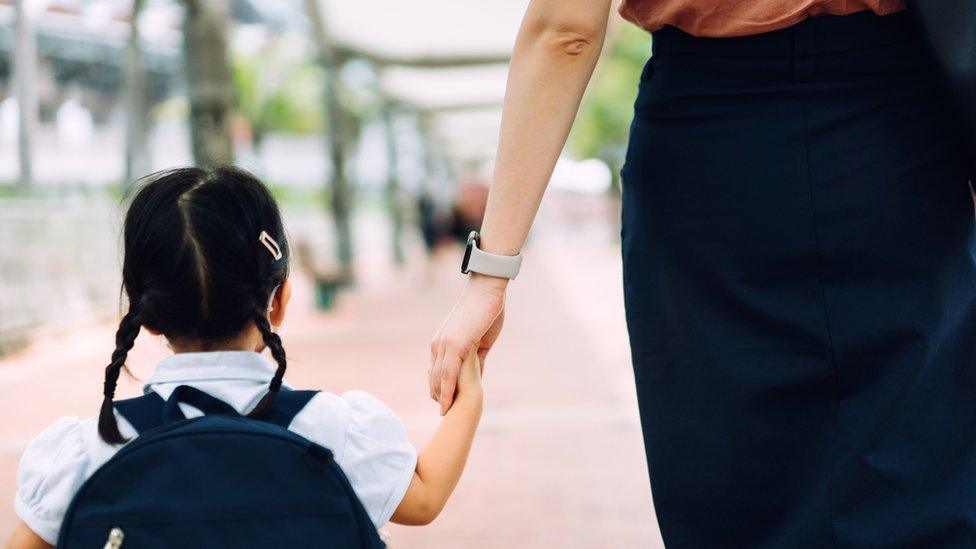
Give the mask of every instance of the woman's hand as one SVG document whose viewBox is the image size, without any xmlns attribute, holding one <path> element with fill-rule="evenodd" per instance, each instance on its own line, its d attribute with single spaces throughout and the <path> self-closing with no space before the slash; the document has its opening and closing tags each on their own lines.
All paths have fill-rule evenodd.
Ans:
<svg viewBox="0 0 976 549">
<path fill-rule="evenodd" d="M 429 373 L 430 397 L 440 403 L 442 416 L 449 410 L 453 402 L 461 365 L 469 351 L 476 346 L 482 372 L 486 356 L 499 334 L 502 326 L 505 294 L 508 280 L 473 273 L 459 299 L 431 343 L 431 369 Z"/>
</svg>

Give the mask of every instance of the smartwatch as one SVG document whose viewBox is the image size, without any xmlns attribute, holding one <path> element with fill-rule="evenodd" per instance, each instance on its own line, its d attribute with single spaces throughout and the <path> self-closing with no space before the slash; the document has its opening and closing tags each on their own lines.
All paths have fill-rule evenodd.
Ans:
<svg viewBox="0 0 976 549">
<path fill-rule="evenodd" d="M 519 272 L 523 257 L 521 253 L 514 255 L 501 255 L 489 253 L 479 249 L 480 237 L 478 231 L 472 231 L 468 238 L 462 261 L 461 270 L 463 274 L 474 272 L 490 276 L 509 279 L 515 279 Z"/>
</svg>

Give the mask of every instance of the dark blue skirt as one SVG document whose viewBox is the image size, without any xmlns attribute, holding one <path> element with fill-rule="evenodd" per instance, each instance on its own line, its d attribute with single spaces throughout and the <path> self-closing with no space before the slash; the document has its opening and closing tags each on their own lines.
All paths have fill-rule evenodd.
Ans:
<svg viewBox="0 0 976 549">
<path fill-rule="evenodd" d="M 642 75 L 623 178 L 623 253 L 627 318 L 653 495 L 663 538 L 669 547 L 976 547 L 976 237 L 968 168 L 959 128 L 908 14 L 812 18 L 791 28 L 757 36 L 725 39 L 695 38 L 670 27 L 654 34 L 654 53 Z"/>
</svg>

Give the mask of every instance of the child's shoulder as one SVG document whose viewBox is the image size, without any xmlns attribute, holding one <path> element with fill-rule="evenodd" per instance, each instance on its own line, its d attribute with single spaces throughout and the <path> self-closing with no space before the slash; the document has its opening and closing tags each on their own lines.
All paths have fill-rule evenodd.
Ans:
<svg viewBox="0 0 976 549">
<path fill-rule="evenodd" d="M 362 390 L 354 390 L 339 394 L 321 391 L 309 403 L 305 410 L 296 417 L 289 429 L 333 449 L 339 457 L 349 443 L 357 444 L 364 437 L 377 441 L 387 440 L 400 442 L 406 439 L 405 427 L 394 411 L 376 397 Z"/>
<path fill-rule="evenodd" d="M 97 415 L 86 419 L 74 417 L 63 417 L 51 424 L 29 442 L 22 455 L 17 480 L 23 481 L 56 474 L 58 478 L 70 477 L 77 468 L 83 472 L 93 460 L 97 461 L 100 453 L 97 448 L 93 448 L 100 440 L 97 433 Z"/>
<path fill-rule="evenodd" d="M 324 391 L 318 391 L 316 395 L 309 403 L 303 413 L 307 411 L 316 416 L 323 413 L 336 414 L 341 418 L 349 421 L 360 421 L 367 417 L 389 417 L 396 418 L 396 414 L 393 410 L 372 394 L 362 390 L 352 390 L 340 394 Z"/>
<path fill-rule="evenodd" d="M 381 525 L 386 522 L 402 499 L 413 477 L 417 460 L 417 451 L 409 441 L 405 427 L 398 416 L 386 405 L 374 396 L 364 391 L 357 390 L 340 394 L 322 392 L 309 402 L 308 413 L 302 411 L 288 428 L 333 451 L 338 462 L 375 524 Z"/>
<path fill-rule="evenodd" d="M 15 510 L 22 520 L 35 532 L 51 544 L 56 537 L 61 518 L 75 493 L 87 477 L 92 464 L 98 453 L 91 448 L 90 439 L 93 433 L 97 436 L 97 418 L 81 419 L 74 417 L 65 417 L 55 422 L 44 430 L 29 443 L 22 454 L 18 474 L 18 487 L 15 499 Z"/>
</svg>

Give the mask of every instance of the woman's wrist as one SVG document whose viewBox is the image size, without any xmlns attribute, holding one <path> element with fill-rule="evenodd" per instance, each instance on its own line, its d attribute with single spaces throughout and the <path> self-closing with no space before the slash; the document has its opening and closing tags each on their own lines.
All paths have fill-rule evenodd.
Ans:
<svg viewBox="0 0 976 549">
<path fill-rule="evenodd" d="M 510 280 L 506 278 L 493 276 L 475 272 L 471 272 L 469 280 L 469 284 L 486 290 L 504 293 Z"/>
<path fill-rule="evenodd" d="M 498 255 L 516 255 L 520 252 L 521 244 L 515 243 L 514 237 L 509 235 L 499 237 L 498 232 L 489 228 L 483 227 L 483 229 L 479 234 L 479 249 L 486 252 Z"/>
</svg>

